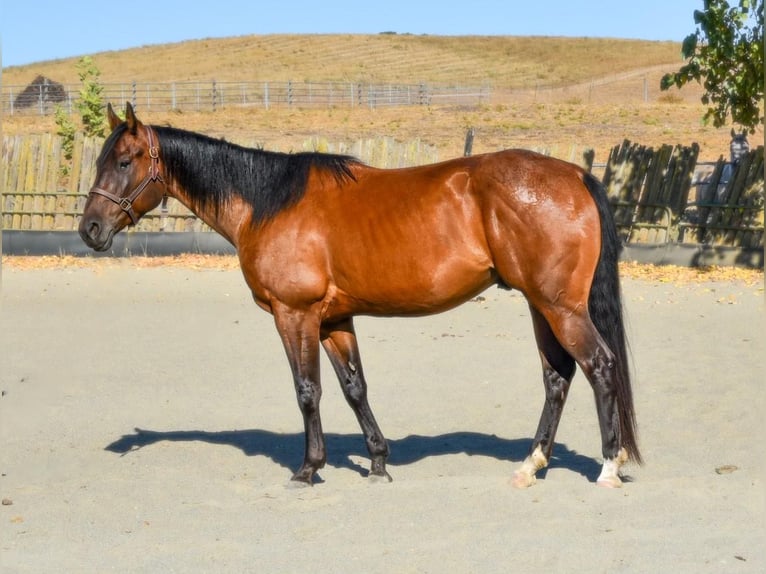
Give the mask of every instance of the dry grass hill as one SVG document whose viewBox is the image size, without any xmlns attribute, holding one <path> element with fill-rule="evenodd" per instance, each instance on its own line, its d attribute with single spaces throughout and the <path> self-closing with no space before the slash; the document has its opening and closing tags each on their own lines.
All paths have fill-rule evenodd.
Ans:
<svg viewBox="0 0 766 574">
<path fill-rule="evenodd" d="M 454 83 L 492 86 L 491 102 L 474 109 L 450 106 L 423 106 L 403 108 L 332 108 L 323 110 L 230 108 L 213 112 L 184 113 L 154 112 L 142 116 L 148 123 L 167 124 L 276 149 L 298 149 L 308 138 L 321 137 L 333 142 L 387 136 L 406 141 L 416 138 L 437 148 L 441 159 L 461 154 L 466 128 L 476 128 L 475 153 L 507 147 L 543 148 L 560 157 L 576 157 L 586 146 L 596 149 L 596 162 L 605 161 L 609 148 L 626 139 L 650 145 L 700 142 L 702 159 L 715 159 L 728 149 L 729 128 L 716 129 L 701 124 L 700 87 L 692 86 L 681 91 L 659 92 L 659 80 L 663 73 L 680 67 L 680 45 L 674 43 L 588 38 L 518 37 L 449 37 L 382 34 L 378 35 L 273 35 L 201 40 L 93 54 L 103 82 L 215 80 L 222 81 L 318 81 L 333 80 L 387 83 Z M 74 58 L 3 69 L 3 84 L 23 87 L 39 73 L 62 83 L 78 83 Z M 52 118 L 12 116 L 4 118 L 4 133 L 36 133 L 55 130 Z"/>
</svg>

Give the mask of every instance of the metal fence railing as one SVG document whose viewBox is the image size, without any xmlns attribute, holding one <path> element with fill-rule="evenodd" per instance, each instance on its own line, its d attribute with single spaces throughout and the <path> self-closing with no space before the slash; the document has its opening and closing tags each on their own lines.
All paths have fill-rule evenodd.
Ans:
<svg viewBox="0 0 766 574">
<path fill-rule="evenodd" d="M 115 83 L 103 84 L 103 97 L 105 101 L 118 102 L 130 101 L 136 109 L 159 111 L 175 110 L 184 111 L 208 111 L 231 107 L 253 107 L 270 108 L 285 107 L 308 108 L 409 106 L 439 104 L 450 104 L 462 106 L 475 106 L 489 102 L 490 90 L 489 86 L 467 86 L 422 84 L 374 84 L 346 82 L 221 82 L 207 81 L 158 83 L 144 82 Z M 50 115 L 59 106 L 71 113 L 79 94 L 80 85 L 64 85 L 45 80 L 25 86 L 3 85 L 0 91 L 0 106 L 3 115 Z"/>
</svg>

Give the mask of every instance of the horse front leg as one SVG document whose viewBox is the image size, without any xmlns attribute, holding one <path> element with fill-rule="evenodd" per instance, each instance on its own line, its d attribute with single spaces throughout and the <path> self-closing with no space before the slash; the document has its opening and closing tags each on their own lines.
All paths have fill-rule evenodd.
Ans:
<svg viewBox="0 0 766 574">
<path fill-rule="evenodd" d="M 386 469 L 386 462 L 389 455 L 388 445 L 375 419 L 367 399 L 367 385 L 364 376 L 352 319 L 350 318 L 322 329 L 322 344 L 338 377 L 345 397 L 356 417 L 364 434 L 367 448 L 371 458 L 370 479 L 392 480 Z"/>
<path fill-rule="evenodd" d="M 305 443 L 304 460 L 302 465 L 292 478 L 294 484 L 312 485 L 315 472 L 326 464 L 326 448 L 319 410 L 319 405 L 322 392 L 320 378 L 319 355 L 319 323 L 318 313 L 294 309 L 277 305 L 273 309 L 276 325 L 285 348 L 292 372 L 298 404 L 304 420 Z"/>
</svg>

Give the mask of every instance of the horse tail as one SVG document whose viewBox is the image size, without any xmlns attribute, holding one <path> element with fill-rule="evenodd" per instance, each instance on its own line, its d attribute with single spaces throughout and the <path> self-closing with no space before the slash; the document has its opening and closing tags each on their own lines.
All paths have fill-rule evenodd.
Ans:
<svg viewBox="0 0 766 574">
<path fill-rule="evenodd" d="M 589 296 L 589 313 L 596 328 L 607 345 L 615 356 L 615 387 L 620 423 L 621 443 L 628 453 L 629 458 L 640 464 L 642 459 L 638 446 L 636 418 L 632 393 L 622 306 L 618 265 L 619 255 L 622 248 L 605 189 L 598 179 L 587 173 L 584 178 L 584 183 L 595 201 L 601 221 L 601 253 L 594 276 Z"/>
</svg>

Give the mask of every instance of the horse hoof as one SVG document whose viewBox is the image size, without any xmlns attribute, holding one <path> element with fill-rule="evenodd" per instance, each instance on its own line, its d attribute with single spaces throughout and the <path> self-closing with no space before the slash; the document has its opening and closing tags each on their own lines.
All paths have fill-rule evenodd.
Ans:
<svg viewBox="0 0 766 574">
<path fill-rule="evenodd" d="M 288 489 L 302 489 L 310 487 L 313 487 L 313 481 L 311 477 L 307 478 L 304 476 L 300 476 L 297 474 L 295 474 L 286 485 Z"/>
<path fill-rule="evenodd" d="M 620 478 L 620 468 L 628 459 L 626 448 L 621 448 L 616 457 L 612 459 L 605 459 L 601 472 L 597 480 L 597 485 L 606 488 L 620 488 L 622 485 L 622 481 Z"/>
<path fill-rule="evenodd" d="M 385 472 L 382 474 L 374 474 L 370 473 L 368 476 L 368 481 L 372 484 L 386 484 L 392 482 L 393 480 L 389 473 Z"/>
<path fill-rule="evenodd" d="M 514 471 L 512 481 L 512 487 L 519 489 L 525 489 L 535 484 L 536 482 L 536 477 L 525 472 L 521 471 Z"/>
<path fill-rule="evenodd" d="M 619 477 L 615 476 L 610 476 L 608 477 L 599 477 L 596 482 L 597 486 L 604 488 L 608 488 L 612 489 L 621 488 L 623 484 Z"/>
<path fill-rule="evenodd" d="M 313 484 L 304 481 L 296 480 L 291 479 L 286 485 L 287 490 L 300 490 L 313 487 Z"/>
</svg>

